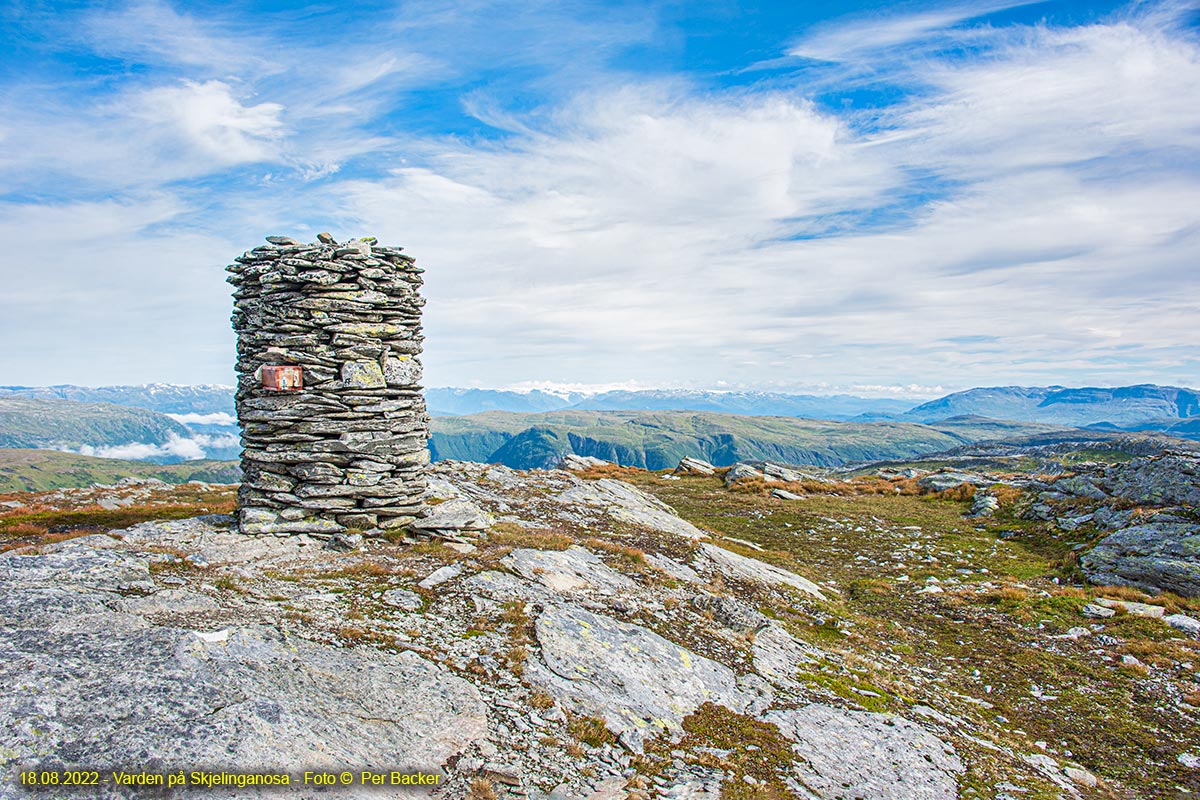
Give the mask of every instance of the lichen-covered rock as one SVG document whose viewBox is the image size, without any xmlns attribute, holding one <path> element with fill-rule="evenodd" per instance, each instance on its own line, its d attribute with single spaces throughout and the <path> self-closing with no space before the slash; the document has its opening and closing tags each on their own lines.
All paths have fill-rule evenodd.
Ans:
<svg viewBox="0 0 1200 800">
<path fill-rule="evenodd" d="M 529 580 L 538 582 L 551 591 L 561 593 L 586 590 L 607 594 L 633 589 L 636 585 L 631 579 L 609 567 L 593 553 L 582 547 L 574 546 L 561 551 L 520 548 L 505 556 L 501 563 Z"/>
<path fill-rule="evenodd" d="M 1107 536 L 1080 558 L 1080 564 L 1091 583 L 1103 585 L 1126 585 L 1152 592 L 1171 591 L 1186 597 L 1200 596 L 1200 525 L 1187 522 L 1151 522 L 1121 530 Z"/>
<path fill-rule="evenodd" d="M 608 728 L 633 750 L 640 751 L 644 738 L 658 731 L 673 735 L 681 733 L 682 718 L 705 702 L 713 702 L 741 712 L 757 700 L 755 695 L 740 689 L 732 669 L 688 650 L 638 625 L 623 622 L 570 605 L 548 607 L 536 620 L 536 634 L 545 668 L 531 670 L 531 679 L 560 699 L 604 717 Z"/>
<path fill-rule="evenodd" d="M 22 769 L 132 764 L 160 772 L 216 764 L 235 772 L 325 767 L 340 770 L 388 764 L 435 771 L 453 755 L 486 735 L 486 708 L 473 685 L 413 653 L 390 654 L 367 648 L 343 649 L 286 637 L 270 626 L 246 626 L 210 631 L 150 626 L 140 614 L 197 610 L 186 592 L 170 590 L 120 603 L 118 592 L 149 575 L 145 557 L 75 545 L 49 554 L 11 557 L 0 561 L 0 714 L 0 774 Z M 0 798 L 17 797 L 15 785 L 7 780 L 0 785 Z M 122 791 L 110 785 L 90 796 L 121 797 Z M 225 796 L 257 796 L 250 791 Z"/>
<path fill-rule="evenodd" d="M 792 740 L 798 757 L 793 767 L 798 778 L 805 787 L 822 799 L 867 798 L 874 800 L 955 800 L 958 796 L 956 776 L 966 769 L 952 747 L 920 725 L 896 715 L 849 710 L 816 703 L 798 709 L 769 711 L 762 718 L 776 725 L 784 736 Z"/>
<path fill-rule="evenodd" d="M 1136 459 L 1128 463 L 1112 465 L 1105 470 L 1103 477 L 1097 480 L 1113 497 L 1143 505 L 1172 505 L 1196 507 L 1200 505 L 1200 457 L 1194 454 L 1169 453 L 1156 457 Z"/>
<path fill-rule="evenodd" d="M 1067 478 L 1061 478 L 1053 483 L 1054 490 L 1076 496 L 1100 500 L 1106 499 L 1108 495 L 1105 491 L 1097 486 L 1094 480 L 1084 475 L 1078 475 Z"/>
<path fill-rule="evenodd" d="M 564 504 L 583 504 L 600 508 L 619 520 L 674 534 L 690 539 L 707 538 L 707 534 L 681 518 L 665 503 L 625 482 L 606 478 L 596 481 L 582 481 L 554 497 L 557 501 Z"/>
<path fill-rule="evenodd" d="M 725 576 L 754 581 L 768 585 L 783 585 L 790 586 L 820 599 L 825 599 L 820 587 L 811 581 L 788 570 L 745 556 L 733 552 L 709 543 L 701 543 L 699 547 L 697 561 L 710 563 L 714 569 Z"/>
</svg>

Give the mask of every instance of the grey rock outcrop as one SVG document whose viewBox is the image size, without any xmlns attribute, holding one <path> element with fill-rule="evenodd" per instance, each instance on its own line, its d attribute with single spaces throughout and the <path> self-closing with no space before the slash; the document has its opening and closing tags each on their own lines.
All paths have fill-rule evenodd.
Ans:
<svg viewBox="0 0 1200 800">
<path fill-rule="evenodd" d="M 707 534 L 681 518 L 665 503 L 627 483 L 607 478 L 592 482 L 580 482 L 554 497 L 558 502 L 568 505 L 579 503 L 600 508 L 619 520 L 693 539 L 707 538 Z"/>
<path fill-rule="evenodd" d="M 1200 596 L 1200 525 L 1188 522 L 1151 522 L 1123 529 L 1104 538 L 1095 547 L 1080 558 L 1080 564 L 1087 574 L 1090 581 L 1096 584 L 1127 585 L 1155 593 L 1166 590 L 1188 597 Z"/>
<path fill-rule="evenodd" d="M 47 554 L 9 557 L 0 561 L 0 723 L 0 770 L 109 765 L 154 765 L 156 772 L 216 763 L 236 771 L 279 771 L 283 765 L 339 769 L 388 763 L 429 771 L 486 734 L 486 709 L 476 688 L 411 652 L 392 654 L 366 648 L 342 649 L 288 637 L 270 626 L 246 626 L 204 631 L 152 625 L 141 614 L 178 611 L 189 593 L 172 590 L 122 601 L 119 593 L 132 586 L 147 585 L 148 559 L 77 544 Z M 125 797 L 116 787 L 106 787 L 97 796 Z M 15 797 L 8 782 L 0 787 L 0 797 Z M 225 796 L 258 796 L 250 790 Z"/>
<path fill-rule="evenodd" d="M 795 685 L 794 676 L 806 664 L 810 664 L 820 659 L 822 652 L 811 645 L 800 642 L 790 635 L 782 625 L 770 624 L 756 633 L 754 637 L 752 653 L 755 670 L 761 675 L 777 686 L 786 687 Z"/>
<path fill-rule="evenodd" d="M 633 589 L 636 585 L 631 579 L 609 567 L 592 552 L 582 547 L 574 546 L 561 551 L 518 548 L 502 559 L 501 563 L 523 577 L 540 583 L 549 590 L 560 593 L 581 590 L 591 590 L 606 594 Z"/>
<path fill-rule="evenodd" d="M 428 421 L 420 386 L 421 269 L 398 248 L 378 246 L 370 239 L 352 240 L 340 246 L 328 236 L 310 245 L 284 237 L 268 237 L 268 244 L 249 250 L 226 269 L 235 288 L 232 323 L 238 335 L 236 404 L 243 442 L 240 528 L 247 533 L 332 535 L 346 528 L 403 527 L 423 513 L 424 468 L 428 461 Z M 302 387 L 297 391 L 272 384 L 268 374 L 281 368 L 301 370 Z"/>
<path fill-rule="evenodd" d="M 1137 459 L 1133 461 L 1108 467 L 1097 482 L 1113 497 L 1139 504 L 1150 505 L 1200 507 L 1200 457 L 1191 453 L 1167 453 L 1161 456 Z"/>
<path fill-rule="evenodd" d="M 732 669 L 690 651 L 646 629 L 570 605 L 547 608 L 537 619 L 536 632 L 545 668 L 536 670 L 530 677 L 555 696 L 590 713 L 603 716 L 610 730 L 630 749 L 640 752 L 645 738 L 657 733 L 680 734 L 682 718 L 705 702 L 714 702 L 742 712 L 760 698 L 739 688 Z"/>
<path fill-rule="evenodd" d="M 708 561 L 716 571 L 728 577 L 743 579 L 770 585 L 786 585 L 821 599 L 825 599 L 821 589 L 817 584 L 793 572 L 756 559 L 741 555 L 709 543 L 700 543 L 698 557 Z"/>
<path fill-rule="evenodd" d="M 920 725 L 898 716 L 843 709 L 815 703 L 797 709 L 766 712 L 764 719 L 776 725 L 785 736 L 794 741 L 794 748 L 806 763 L 798 762 L 794 768 L 801 783 L 820 798 L 832 800 L 861 797 L 876 800 L 955 800 L 958 796 L 956 776 L 965 771 L 964 765 L 951 747 Z"/>
<path fill-rule="evenodd" d="M 988 485 L 994 482 L 983 475 L 972 473 L 950 470 L 944 470 L 924 476 L 918 479 L 918 485 L 926 491 L 937 492 L 949 490 L 968 483 L 977 487 Z"/>
</svg>

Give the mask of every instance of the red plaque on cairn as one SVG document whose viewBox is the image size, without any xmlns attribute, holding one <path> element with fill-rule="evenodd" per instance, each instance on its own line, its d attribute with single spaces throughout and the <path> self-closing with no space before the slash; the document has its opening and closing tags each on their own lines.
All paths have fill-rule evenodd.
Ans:
<svg viewBox="0 0 1200 800">
<path fill-rule="evenodd" d="M 262 366 L 262 385 L 264 389 L 276 391 L 300 391 L 303 387 L 303 381 L 302 368 L 298 366 Z"/>
</svg>

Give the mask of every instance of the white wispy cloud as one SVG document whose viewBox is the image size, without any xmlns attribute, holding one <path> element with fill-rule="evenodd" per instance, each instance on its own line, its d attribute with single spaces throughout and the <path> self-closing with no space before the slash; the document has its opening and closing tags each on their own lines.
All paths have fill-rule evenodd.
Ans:
<svg viewBox="0 0 1200 800">
<path fill-rule="evenodd" d="M 1196 362 L 1187 352 L 1189 312 L 1177 293 L 1198 280 L 1193 270 L 1200 186 L 1177 170 L 1179 159 L 1197 164 L 1196 111 L 1177 109 L 1200 81 L 1195 41 L 1159 27 L 1125 22 L 1075 29 L 997 30 L 988 58 L 943 62 L 920 55 L 894 69 L 915 76 L 927 91 L 889 111 L 883 132 L 856 134 L 835 116 L 788 95 L 674 98 L 660 86 L 644 86 L 578 102 L 561 113 L 550 128 L 518 134 L 502 148 L 446 147 L 421 170 L 403 170 L 387 180 L 345 185 L 357 217 L 418 251 L 431 265 L 430 374 L 477 374 L 490 359 L 469 343 L 498 337 L 504 344 L 503 370 L 532 375 L 538 364 L 585 358 L 608 376 L 663 383 L 664 376 L 711 374 L 741 381 L 783 369 L 798 379 L 891 373 L 935 385 L 954 375 L 963 384 L 1005 374 L 1032 381 L 1066 372 L 1094 381 L 1195 375 Z M 948 182 L 954 187 L 913 208 L 908 221 L 876 231 L 868 225 L 813 239 L 788 240 L 788 231 L 819 229 L 821 220 L 877 205 L 901 190 L 914 171 Z M 987 337 L 986 344 L 953 342 L 965 334 Z"/>
<path fill-rule="evenodd" d="M 237 420 L 234 416 L 224 412 L 215 412 L 211 413 L 203 413 L 165 414 L 175 421 L 184 424 L 227 425 L 231 426 L 237 424 Z"/>
<path fill-rule="evenodd" d="M 1006 2 L 979 2 L 956 4 L 934 10 L 911 13 L 881 11 L 865 16 L 837 20 L 820 26 L 794 43 L 788 50 L 789 55 L 819 60 L 836 61 L 865 56 L 935 36 L 944 36 L 947 30 L 975 17 L 1018 6 L 1030 4 L 1038 0 L 1010 0 Z"/>
<path fill-rule="evenodd" d="M 278 144 L 285 132 L 280 116 L 283 110 L 281 104 L 265 102 L 246 106 L 236 98 L 230 85 L 214 80 L 202 83 L 186 81 L 178 85 L 154 88 L 146 91 L 137 98 L 133 118 L 168 134 L 201 153 L 211 163 L 226 165 L 248 162 L 269 162 L 279 158 Z"/>
<path fill-rule="evenodd" d="M 309 41 L 288 23 L 248 26 L 149 3 L 96 12 L 80 35 L 99 51 L 152 64 L 151 79 L 134 76 L 69 114 L 71 96 L 41 98 L 33 85 L 7 93 L 0 178 L 30 194 L 50 177 L 120 199 L 10 201 L 0 232 L 58 257 L 36 280 L 13 268 L 0 330 L 35 333 L 34 341 L 78 342 L 100 327 L 112 353 L 155 350 L 121 380 L 190 380 L 222 380 L 231 360 L 222 265 L 264 233 L 372 235 L 404 246 L 427 267 L 426 368 L 432 384 L 506 386 L 563 385 L 852 387 L 887 395 L 996 382 L 1200 382 L 1200 363 L 1191 347 L 1200 231 L 1200 106 L 1200 49 L 1174 5 L 1144 5 L 1084 26 L 980 24 L 977 18 L 1017 3 L 959 4 L 932 12 L 833 22 L 792 42 L 789 53 L 824 61 L 793 78 L 723 89 L 702 88 L 686 76 L 636 76 L 607 63 L 625 44 L 654 42 L 656 19 L 585 18 L 550 4 L 507 20 L 495 3 L 405 5 L 372 27 Z M 405 129 L 406 91 L 463 79 L 459 110 L 491 135 Z M 905 87 L 889 105 L 865 110 L 821 105 L 819 93 L 840 82 L 848 89 Z M 531 109 L 479 78 L 502 67 L 547 71 L 521 85 L 543 99 Z M 44 316 L 55 304 L 63 312 L 52 327 Z"/>
</svg>

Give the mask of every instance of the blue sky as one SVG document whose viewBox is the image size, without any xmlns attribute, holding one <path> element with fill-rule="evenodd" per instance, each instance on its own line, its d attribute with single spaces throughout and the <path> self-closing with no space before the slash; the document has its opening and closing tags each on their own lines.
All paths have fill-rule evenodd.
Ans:
<svg viewBox="0 0 1200 800">
<path fill-rule="evenodd" d="M 9 3 L 0 12 L 7 45 L 0 54 L 0 345 L 0 384 L 231 383 L 233 353 L 224 265 L 268 234 L 370 236 L 405 247 L 426 269 L 427 385 L 750 388 L 923 397 L 977 384 L 1200 384 L 1196 329 L 1200 296 L 1200 11 L 1195 3 L 967 3 L 403 3 Z"/>
</svg>

